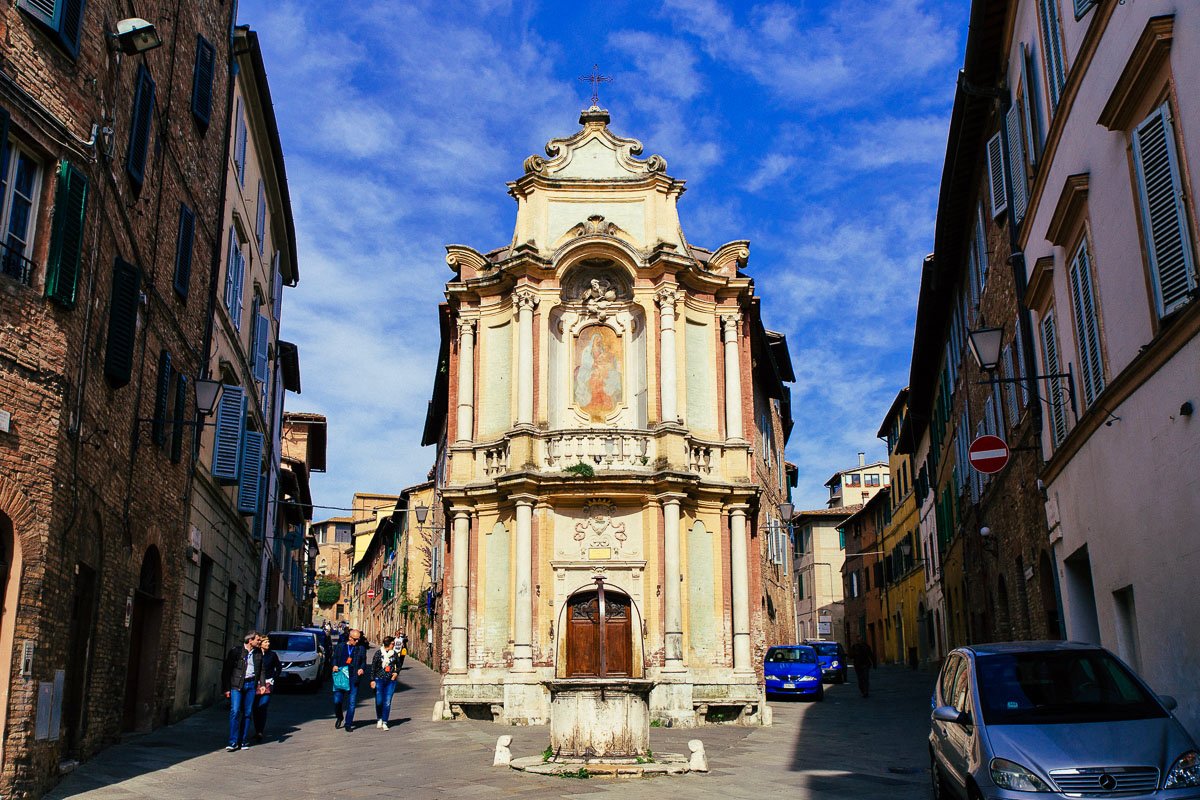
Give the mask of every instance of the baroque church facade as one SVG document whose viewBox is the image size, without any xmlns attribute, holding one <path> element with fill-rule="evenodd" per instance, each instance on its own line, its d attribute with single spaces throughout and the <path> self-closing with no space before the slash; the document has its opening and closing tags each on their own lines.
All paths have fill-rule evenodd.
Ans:
<svg viewBox="0 0 1200 800">
<path fill-rule="evenodd" d="M 789 382 L 794 380 L 785 338 L 764 328 L 747 265 L 749 242 L 736 240 L 711 251 L 687 243 L 676 210 L 685 183 L 668 175 L 661 155 L 640 159 L 641 143 L 610 132 L 608 112 L 594 106 L 580 114 L 581 129 L 524 161 L 524 174 L 507 186 L 519 209 L 511 243 L 485 254 L 460 244 L 447 247 L 452 272 L 442 310 L 442 356 L 426 429 L 426 443 L 437 443 L 440 499 L 446 520 L 441 644 L 446 651 L 440 717 L 482 714 L 514 724 L 545 724 L 550 714 L 550 681 L 575 678 L 649 681 L 651 718 L 685 727 L 719 719 L 768 724 L 760 671 L 766 645 L 795 640 L 795 611 L 788 576 L 790 545 L 776 507 L 788 498 L 788 466 L 782 456 L 791 425 Z"/>
</svg>

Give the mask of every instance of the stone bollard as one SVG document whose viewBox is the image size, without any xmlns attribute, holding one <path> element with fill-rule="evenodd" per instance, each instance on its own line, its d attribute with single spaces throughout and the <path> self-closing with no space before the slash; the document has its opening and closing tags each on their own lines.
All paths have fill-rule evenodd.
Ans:
<svg viewBox="0 0 1200 800">
<path fill-rule="evenodd" d="M 444 720 L 444 702 L 440 700 L 435 702 L 432 717 L 432 721 L 436 722 Z"/>
<path fill-rule="evenodd" d="M 493 766 L 509 766 L 512 758 L 510 747 L 513 737 L 510 735 L 503 735 L 498 738 L 495 751 Z"/>
<path fill-rule="evenodd" d="M 698 739 L 693 739 L 688 742 L 688 746 L 691 753 L 689 765 L 690 771 L 697 772 L 708 772 L 708 765 L 703 742 Z"/>
</svg>

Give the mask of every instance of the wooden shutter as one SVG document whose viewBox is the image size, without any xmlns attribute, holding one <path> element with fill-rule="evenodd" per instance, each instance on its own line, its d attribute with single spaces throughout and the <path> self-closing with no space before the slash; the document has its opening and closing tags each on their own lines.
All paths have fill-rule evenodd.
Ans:
<svg viewBox="0 0 1200 800">
<path fill-rule="evenodd" d="M 275 250 L 271 265 L 273 277 L 273 315 L 276 320 L 281 320 L 281 315 L 283 279 L 281 269 L 281 261 L 280 250 Z"/>
<path fill-rule="evenodd" d="M 1009 427 L 1015 426 L 1019 420 L 1019 414 L 1020 408 L 1017 401 L 1017 393 L 1018 389 L 1016 381 L 1023 377 L 1016 373 L 1014 367 L 1013 350 L 1015 345 L 1011 344 L 1004 348 L 1002 355 L 1002 376 L 1009 380 L 1005 385 L 1006 403 L 1008 410 Z"/>
<path fill-rule="evenodd" d="M 207 127 L 211 119 L 214 75 L 215 75 L 215 48 L 202 36 L 198 34 L 197 39 L 193 81 L 192 100 L 192 112 L 194 117 L 203 127 Z"/>
<path fill-rule="evenodd" d="M 59 41 L 73 59 L 78 57 L 83 23 L 84 0 L 59 0 L 61 15 L 58 27 Z"/>
<path fill-rule="evenodd" d="M 1074 11 L 1076 20 L 1080 19 L 1095 5 L 1097 0 L 1074 0 Z"/>
<path fill-rule="evenodd" d="M 243 112 L 243 105 L 240 96 L 236 103 L 234 157 L 239 185 L 244 186 L 246 150 L 247 146 L 247 130 Z"/>
<path fill-rule="evenodd" d="M 1039 0 L 1039 7 L 1047 73 L 1050 105 L 1052 111 L 1056 109 L 1060 98 L 1065 79 L 1059 19 L 1055 0 Z"/>
<path fill-rule="evenodd" d="M 17 6 L 41 23 L 54 31 L 58 31 L 61 14 L 61 0 L 17 0 Z"/>
<path fill-rule="evenodd" d="M 160 352 L 155 398 L 155 403 L 152 421 L 152 439 L 155 444 L 161 446 L 166 442 L 166 416 L 170 395 L 170 382 L 172 370 L 172 360 L 169 352 L 165 349 Z"/>
<path fill-rule="evenodd" d="M 1012 105 L 1007 113 L 1007 138 L 1009 149 L 1009 174 L 1012 186 L 1014 223 L 1019 224 L 1024 218 L 1028 201 L 1028 193 L 1027 176 L 1020 120 L 1020 108 Z"/>
<path fill-rule="evenodd" d="M 239 246 L 235 251 L 235 280 L 233 290 L 233 306 L 232 311 L 234 327 L 240 332 L 244 305 L 244 300 L 243 296 L 244 290 L 245 258 Z"/>
<path fill-rule="evenodd" d="M 1165 103 L 1135 128 L 1132 139 L 1144 236 L 1157 308 L 1160 317 L 1168 315 L 1188 302 L 1197 288 L 1196 271 L 1173 132 L 1169 103 Z"/>
<path fill-rule="evenodd" d="M 1086 237 L 1071 264 L 1069 274 L 1078 346 L 1085 407 L 1090 406 L 1105 387 L 1098 322 L 1087 247 Z"/>
<path fill-rule="evenodd" d="M 261 314 L 256 314 L 254 332 L 253 370 L 255 379 L 261 383 L 266 383 L 268 376 L 268 354 L 271 328 L 270 327 L 270 318 Z"/>
<path fill-rule="evenodd" d="M 263 434 L 257 431 L 247 430 L 243 433 L 241 454 L 240 475 L 238 486 L 238 511 L 245 516 L 257 513 L 261 491 L 262 460 L 263 452 Z"/>
<path fill-rule="evenodd" d="M 1003 161 L 1003 153 L 1001 135 L 997 133 L 987 142 L 987 162 L 990 181 L 990 195 L 991 209 L 993 218 L 999 217 L 1007 208 L 1007 198 L 1005 182 L 1005 167 Z"/>
<path fill-rule="evenodd" d="M 189 384 L 188 377 L 179 373 L 174 398 L 173 423 L 171 435 L 170 458 L 173 463 L 179 463 L 182 455 L 183 432 L 185 428 L 187 388 Z"/>
<path fill-rule="evenodd" d="M 256 236 L 260 257 L 263 253 L 265 238 L 266 204 L 265 189 L 265 183 L 261 178 L 258 183 L 258 198 L 256 225 Z"/>
<path fill-rule="evenodd" d="M 234 304 L 234 290 L 236 277 L 239 243 L 236 230 L 232 225 L 229 230 L 229 250 L 227 256 L 227 260 L 224 293 L 224 304 L 227 310 L 232 316 Z"/>
<path fill-rule="evenodd" d="M 1038 101 L 1034 79 L 1036 71 L 1032 69 L 1032 52 L 1029 44 L 1021 43 L 1021 78 L 1024 89 L 1022 95 L 1022 101 L 1024 113 L 1025 148 L 1031 166 L 1036 166 L 1040 158 L 1041 144 L 1040 123 L 1038 113 L 1040 108 Z"/>
<path fill-rule="evenodd" d="M 127 385 L 131 377 L 140 291 L 140 271 L 134 266 L 118 257 L 114 263 L 109 309 L 104 370 L 106 381 L 114 389 Z"/>
<path fill-rule="evenodd" d="M 60 163 L 46 278 L 46 296 L 68 307 L 74 305 L 83 247 L 85 215 L 89 184 L 87 176 L 67 161 Z"/>
<path fill-rule="evenodd" d="M 1050 412 L 1050 424 L 1053 444 L 1056 448 L 1065 437 L 1067 432 L 1066 412 L 1061 382 L 1060 378 L 1047 377 Z M 1052 311 L 1048 311 L 1041 323 L 1043 358 L 1046 376 L 1060 374 L 1060 369 L 1056 328 Z"/>
<path fill-rule="evenodd" d="M 185 204 L 181 204 L 177 237 L 177 249 L 173 285 L 176 292 L 182 297 L 186 299 L 189 290 L 190 280 L 190 271 L 193 255 L 195 223 L 195 215 Z"/>
<path fill-rule="evenodd" d="M 238 481 L 246 403 L 242 386 L 223 384 L 215 415 L 215 432 L 212 468 L 212 477 L 223 483 L 234 483 Z"/>
<path fill-rule="evenodd" d="M 144 63 L 138 68 L 130 128 L 130 134 L 126 159 L 126 171 L 139 187 L 143 183 L 150 139 L 154 107 L 155 85 Z"/>
</svg>

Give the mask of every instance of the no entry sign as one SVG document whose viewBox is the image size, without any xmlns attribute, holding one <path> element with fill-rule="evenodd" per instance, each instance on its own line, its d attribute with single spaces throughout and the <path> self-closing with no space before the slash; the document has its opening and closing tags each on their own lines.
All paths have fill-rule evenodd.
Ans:
<svg viewBox="0 0 1200 800">
<path fill-rule="evenodd" d="M 376 594 L 375 590 L 372 588 L 367 591 L 366 595 L 369 599 L 373 599 L 374 598 Z"/>
<path fill-rule="evenodd" d="M 977 438 L 971 443 L 968 452 L 968 460 L 975 469 L 984 474 L 994 474 L 1002 470 L 1006 465 L 1010 456 L 1009 448 L 1004 440 L 994 435 L 985 435 Z"/>
</svg>

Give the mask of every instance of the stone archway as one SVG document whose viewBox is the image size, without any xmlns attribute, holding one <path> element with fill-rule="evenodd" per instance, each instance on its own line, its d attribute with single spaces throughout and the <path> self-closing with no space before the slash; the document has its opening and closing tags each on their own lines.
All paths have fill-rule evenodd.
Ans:
<svg viewBox="0 0 1200 800">
<path fill-rule="evenodd" d="M 630 597 L 617 590 L 606 588 L 603 593 L 593 590 L 578 592 L 567 600 L 565 625 L 566 633 L 566 678 L 633 677 L 633 609 Z"/>
<path fill-rule="evenodd" d="M 157 547 L 150 545 L 144 554 L 137 588 L 133 592 L 130 620 L 130 642 L 126 678 L 123 731 L 144 731 L 154 727 L 155 696 L 157 689 L 157 670 L 163 610 L 161 558 Z"/>
</svg>

